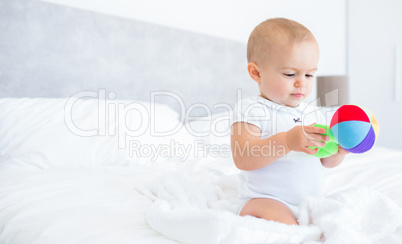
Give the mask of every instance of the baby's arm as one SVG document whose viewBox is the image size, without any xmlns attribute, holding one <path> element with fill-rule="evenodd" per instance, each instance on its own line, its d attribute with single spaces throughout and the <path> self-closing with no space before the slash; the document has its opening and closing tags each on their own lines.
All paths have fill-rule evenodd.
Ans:
<svg viewBox="0 0 402 244">
<path fill-rule="evenodd" d="M 325 136 L 319 134 L 325 134 L 325 129 L 312 126 L 296 126 L 286 132 L 281 132 L 265 139 L 261 139 L 261 130 L 257 126 L 244 122 L 237 122 L 231 126 L 231 147 L 233 157 L 236 167 L 242 170 L 254 170 L 262 168 L 270 164 L 289 153 L 291 151 L 297 151 L 304 152 L 308 154 L 315 154 L 319 149 L 310 149 L 309 146 L 318 147 L 322 147 L 326 145 L 323 143 L 329 139 Z"/>
<path fill-rule="evenodd" d="M 281 157 L 287 154 L 289 151 L 286 144 L 286 133 L 279 133 L 268 138 L 261 140 L 261 130 L 257 126 L 244 122 L 237 122 L 231 126 L 231 148 L 234 161 L 236 167 L 242 170 L 253 170 L 265 167 Z M 265 152 L 270 149 L 271 149 L 271 153 Z M 269 145 L 273 148 L 268 148 Z"/>
<path fill-rule="evenodd" d="M 343 160 L 348 152 L 342 148 L 343 147 L 338 146 L 338 152 L 335 154 L 329 157 L 323 158 L 321 158 L 321 162 L 324 167 L 328 168 L 332 168 L 338 166 Z"/>
</svg>

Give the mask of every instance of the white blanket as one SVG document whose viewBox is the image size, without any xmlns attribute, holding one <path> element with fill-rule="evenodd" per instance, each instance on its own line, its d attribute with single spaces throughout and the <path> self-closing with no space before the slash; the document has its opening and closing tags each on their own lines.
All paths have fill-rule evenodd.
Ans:
<svg viewBox="0 0 402 244">
<path fill-rule="evenodd" d="M 339 192 L 326 197 L 312 198 L 306 199 L 299 208 L 299 226 L 292 226 L 247 216 L 242 217 L 235 214 L 238 204 L 236 200 L 236 191 L 237 179 L 236 175 L 224 176 L 201 174 L 190 175 L 183 173 L 176 173 L 164 176 L 159 184 L 147 187 L 154 194 L 153 198 L 154 202 L 148 210 L 146 216 L 148 222 L 152 228 L 169 238 L 185 243 L 323 243 L 374 243 L 392 234 L 396 229 L 402 225 L 402 213 L 399 207 L 385 195 L 367 188 L 355 188 Z M 141 192 L 147 192 L 143 188 Z"/>
</svg>

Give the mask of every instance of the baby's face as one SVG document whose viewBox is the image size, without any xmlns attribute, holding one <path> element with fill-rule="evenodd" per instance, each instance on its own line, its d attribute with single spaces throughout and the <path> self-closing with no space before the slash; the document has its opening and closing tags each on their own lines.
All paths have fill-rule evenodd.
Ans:
<svg viewBox="0 0 402 244">
<path fill-rule="evenodd" d="M 274 102 L 285 106 L 296 107 L 311 93 L 314 79 L 314 75 L 317 69 L 319 54 L 318 44 L 314 41 L 308 41 L 297 44 L 288 45 L 280 44 L 276 45 L 270 52 L 269 56 L 262 66 L 259 66 L 260 82 L 258 82 L 260 90 L 262 96 Z"/>
</svg>

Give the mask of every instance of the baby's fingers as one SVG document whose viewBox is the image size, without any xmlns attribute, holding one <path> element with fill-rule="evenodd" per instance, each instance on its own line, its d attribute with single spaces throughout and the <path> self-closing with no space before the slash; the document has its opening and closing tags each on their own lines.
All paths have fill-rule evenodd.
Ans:
<svg viewBox="0 0 402 244">
<path fill-rule="evenodd" d="M 327 141 L 331 140 L 330 139 L 329 137 L 325 135 L 326 131 L 326 129 L 318 127 L 312 126 L 306 126 L 305 125 L 304 130 L 306 133 L 307 138 L 310 140 Z"/>
<path fill-rule="evenodd" d="M 311 126 L 304 126 L 303 128 L 306 133 L 313 134 L 324 134 L 326 133 L 326 129 L 320 127 L 309 125 Z"/>
<path fill-rule="evenodd" d="M 322 141 L 310 140 L 309 141 L 309 146 L 314 147 L 325 147 L 326 145 L 326 143 Z"/>
<path fill-rule="evenodd" d="M 325 135 L 315 134 L 308 134 L 308 138 L 309 140 L 322 141 L 329 141 L 329 137 Z"/>
<path fill-rule="evenodd" d="M 312 155 L 316 154 L 318 152 L 318 148 L 312 149 L 308 147 L 305 147 L 303 151 L 304 153 Z"/>
</svg>

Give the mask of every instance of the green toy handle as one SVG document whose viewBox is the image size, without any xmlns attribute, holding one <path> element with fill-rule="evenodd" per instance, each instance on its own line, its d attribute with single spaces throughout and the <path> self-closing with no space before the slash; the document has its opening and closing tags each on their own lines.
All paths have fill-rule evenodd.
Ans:
<svg viewBox="0 0 402 244">
<path fill-rule="evenodd" d="M 323 147 L 318 147 L 319 149 L 317 153 L 311 156 L 322 158 L 328 157 L 338 152 L 338 145 L 339 145 L 337 141 L 333 135 L 331 131 L 329 126 L 325 125 L 317 124 L 312 125 L 314 126 L 326 129 L 326 133 L 320 135 L 325 135 L 329 137 L 329 141 L 327 141 L 325 146 Z M 312 149 L 318 148 L 316 147 L 308 147 Z"/>
</svg>

